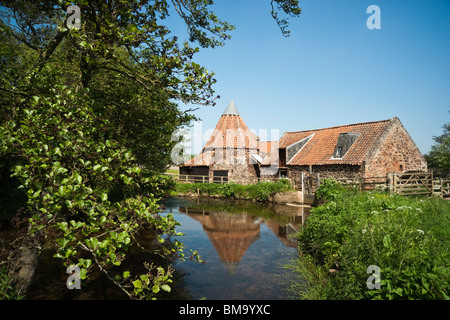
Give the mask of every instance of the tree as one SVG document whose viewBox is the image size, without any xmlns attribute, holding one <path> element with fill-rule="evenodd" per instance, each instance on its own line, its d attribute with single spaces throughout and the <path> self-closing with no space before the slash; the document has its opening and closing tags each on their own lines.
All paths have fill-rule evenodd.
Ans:
<svg viewBox="0 0 450 320">
<path fill-rule="evenodd" d="M 450 123 L 446 123 L 443 127 L 444 131 L 442 135 L 433 137 L 435 144 L 431 148 L 431 150 L 425 157 L 428 163 L 429 168 L 433 169 L 436 175 L 444 177 L 450 176 Z"/>
<path fill-rule="evenodd" d="M 8 158 L 13 175 L 26 198 L 27 208 L 24 213 L 29 219 L 29 234 L 34 240 L 54 236 L 56 247 L 55 257 L 62 259 L 66 266 L 76 264 L 81 270 L 82 279 L 87 280 L 94 265 L 131 298 L 148 298 L 163 290 L 170 291 L 171 269 L 148 264 L 144 274 L 118 273 L 117 268 L 125 258 L 128 248 L 136 241 L 139 230 L 144 227 L 153 229 L 161 243 L 165 234 L 174 235 L 177 223 L 172 216 L 159 216 L 156 201 L 162 197 L 169 183 L 156 175 L 167 166 L 175 141 L 171 141 L 171 134 L 176 128 L 189 124 L 195 117 L 190 110 L 183 112 L 177 107 L 179 102 L 213 106 L 217 97 L 212 87 L 216 81 L 206 68 L 194 62 L 193 57 L 202 48 L 212 48 L 224 45 L 234 27 L 216 16 L 212 10 L 213 1 L 209 0 L 88 0 L 75 1 L 80 11 L 81 23 L 79 28 L 68 28 L 67 23 L 67 9 L 71 2 L 63 0 L 2 0 L 0 27 L 1 52 L 0 87 L 0 158 Z M 300 13 L 297 0 L 271 0 L 272 14 L 286 36 L 287 20 L 278 18 L 278 12 L 297 17 Z M 180 41 L 164 23 L 171 13 L 178 14 L 188 28 L 188 41 Z M 182 244 L 175 240 L 160 248 L 165 255 L 182 255 Z"/>
</svg>

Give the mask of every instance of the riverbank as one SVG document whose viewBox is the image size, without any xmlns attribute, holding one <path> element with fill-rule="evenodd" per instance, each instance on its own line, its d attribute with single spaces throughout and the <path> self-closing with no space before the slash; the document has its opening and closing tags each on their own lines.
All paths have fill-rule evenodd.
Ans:
<svg viewBox="0 0 450 320">
<path fill-rule="evenodd" d="M 267 202 L 281 204 L 296 205 L 311 204 L 314 199 L 311 197 L 304 197 L 302 191 L 292 190 L 288 180 L 281 180 L 277 182 L 269 182 L 246 185 L 242 185 L 234 183 L 220 184 L 186 183 L 177 183 L 174 189 L 171 193 L 172 196 L 189 197 L 203 197 L 229 199 L 248 200 L 255 202 Z"/>
<path fill-rule="evenodd" d="M 450 251 L 450 202 L 436 197 L 410 197 L 380 192 L 361 192 L 349 189 L 332 180 L 324 180 L 316 193 L 320 206 L 313 207 L 307 221 L 298 236 L 300 257 L 291 267 L 299 277 L 292 282 L 291 295 L 303 299 L 350 299 L 354 300 L 369 299 L 391 300 L 396 299 L 450 299 Z"/>
</svg>

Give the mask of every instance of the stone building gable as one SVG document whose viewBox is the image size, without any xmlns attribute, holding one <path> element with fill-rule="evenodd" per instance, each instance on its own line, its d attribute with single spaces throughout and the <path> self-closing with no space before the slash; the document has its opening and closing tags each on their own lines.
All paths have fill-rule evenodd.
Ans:
<svg viewBox="0 0 450 320">
<path fill-rule="evenodd" d="M 390 172 L 400 172 L 423 171 L 427 171 L 427 162 L 414 142 L 398 118 L 396 117 L 391 120 L 389 125 L 378 139 L 373 148 L 366 157 L 363 173 L 365 177 L 374 176 L 383 176 Z"/>
</svg>

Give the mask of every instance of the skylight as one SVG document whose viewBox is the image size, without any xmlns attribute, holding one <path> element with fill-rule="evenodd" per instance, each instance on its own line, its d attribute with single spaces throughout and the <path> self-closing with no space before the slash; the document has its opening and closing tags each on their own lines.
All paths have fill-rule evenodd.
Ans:
<svg viewBox="0 0 450 320">
<path fill-rule="evenodd" d="M 286 148 L 287 163 L 299 153 L 302 148 L 306 145 L 313 135 L 311 135 L 291 145 Z"/>
</svg>

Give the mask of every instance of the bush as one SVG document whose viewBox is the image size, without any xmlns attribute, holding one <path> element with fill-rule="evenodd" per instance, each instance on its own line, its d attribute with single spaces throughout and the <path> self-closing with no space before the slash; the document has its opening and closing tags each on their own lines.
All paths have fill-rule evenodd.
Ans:
<svg viewBox="0 0 450 320">
<path fill-rule="evenodd" d="M 312 209 L 305 225 L 299 234 L 299 248 L 302 254 L 309 256 L 313 264 L 327 274 L 326 281 L 312 283 L 309 289 L 300 295 L 307 298 L 320 296 L 326 299 L 450 299 L 450 270 L 449 263 L 450 255 L 448 250 L 450 243 L 450 203 L 438 198 L 413 198 L 376 192 L 359 192 L 346 189 L 334 182 L 326 182 L 319 188 L 318 193 L 328 200 L 322 205 Z M 380 289 L 369 290 L 366 283 L 369 276 L 366 269 L 371 265 L 379 266 L 380 270 L 381 285 Z M 328 274 L 328 268 L 338 269 L 334 275 Z"/>
<path fill-rule="evenodd" d="M 218 195 L 228 199 L 232 199 L 243 198 L 261 202 L 268 201 L 270 196 L 276 193 L 290 190 L 290 184 L 287 179 L 283 179 L 277 182 L 273 182 L 259 183 L 251 185 L 242 185 L 231 182 L 226 184 L 202 183 L 178 183 L 175 188 L 176 192 L 187 193 L 197 193 L 211 195 Z"/>
<path fill-rule="evenodd" d="M 8 271 L 9 273 L 8 268 L 4 265 L 0 267 L 0 300 L 19 300 L 23 299 L 23 297 L 19 295 L 17 291 L 15 289 L 12 284 L 12 278 L 9 276 Z"/>
</svg>

